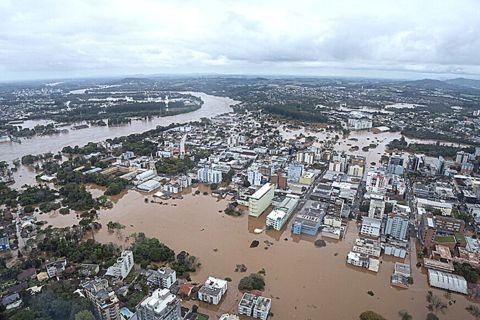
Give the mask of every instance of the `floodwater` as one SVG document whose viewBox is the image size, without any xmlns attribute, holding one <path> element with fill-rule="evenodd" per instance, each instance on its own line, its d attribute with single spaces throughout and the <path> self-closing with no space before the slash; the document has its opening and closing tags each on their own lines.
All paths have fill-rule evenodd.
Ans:
<svg viewBox="0 0 480 320">
<path fill-rule="evenodd" d="M 201 108 L 195 111 L 188 113 L 165 117 L 157 117 L 150 120 L 134 120 L 129 124 L 121 126 L 92 126 L 88 128 L 77 130 L 71 130 L 67 133 L 61 133 L 56 135 L 44 136 L 37 136 L 27 139 L 22 139 L 22 143 L 4 143 L 0 144 L 0 148 L 1 160 L 10 162 L 27 154 L 42 154 L 48 152 L 57 152 L 66 146 L 73 146 L 77 145 L 82 146 L 89 142 L 97 142 L 116 137 L 128 135 L 134 133 L 140 133 L 161 126 L 166 126 L 172 123 L 185 123 L 199 120 L 203 117 L 210 118 L 220 114 L 231 112 L 232 110 L 231 106 L 239 102 L 229 98 L 214 96 L 199 92 L 188 92 L 191 94 L 200 97 L 204 103 Z"/>
<path fill-rule="evenodd" d="M 127 246 L 129 234 L 143 232 L 150 237 L 156 237 L 177 252 L 184 250 L 199 258 L 202 267 L 191 276 L 194 282 L 201 283 L 209 276 L 232 279 L 226 295 L 218 307 L 200 303 L 200 311 L 210 315 L 212 319 L 225 312 L 236 312 L 241 293 L 237 289 L 238 282 L 243 276 L 266 269 L 266 286 L 264 295 L 272 298 L 273 319 L 285 320 L 298 319 L 358 319 L 358 315 L 365 310 L 374 310 L 389 319 L 398 319 L 398 311 L 405 309 L 416 319 L 425 319 L 427 311 L 425 295 L 429 289 L 446 301 L 445 292 L 429 288 L 426 275 L 416 268 L 416 255 L 412 257 L 411 263 L 414 283 L 409 289 L 398 289 L 390 286 L 390 278 L 395 258 L 384 258 L 378 274 L 346 265 L 345 258 L 359 232 L 354 221 L 350 223 L 346 237 L 343 241 L 326 240 L 327 246 L 319 249 L 313 245 L 314 237 L 293 237 L 287 226 L 283 231 L 254 234 L 253 229 L 265 226 L 265 214 L 258 219 L 246 216 L 231 217 L 222 213 L 228 200 L 219 200 L 209 195 L 184 194 L 182 199 L 163 201 L 164 204 L 145 202 L 145 198 L 152 200 L 151 196 L 134 191 L 128 191 L 119 198 L 113 209 L 99 212 L 99 220 L 104 227 L 94 236 L 96 240 L 104 243 L 111 242 Z M 470 319 L 464 308 L 470 303 L 464 296 L 452 294 L 452 300 L 456 300 L 440 318 L 445 319 Z M 70 226 L 78 221 L 74 214 L 64 216 L 54 215 L 40 217 L 56 227 Z M 105 226 L 111 220 L 125 225 L 125 229 L 110 234 Z M 235 272 L 236 264 L 244 264 L 249 269 L 244 273 Z M 261 244 L 255 248 L 250 248 L 250 243 L 257 239 Z M 366 293 L 373 290 L 374 297 Z"/>
<path fill-rule="evenodd" d="M 280 132 L 285 139 L 295 139 L 300 135 L 317 137 L 319 141 L 314 143 L 314 146 L 321 147 L 326 145 L 330 141 L 334 141 L 336 135 L 340 138 L 333 145 L 334 150 L 339 152 L 344 151 L 349 154 L 362 156 L 366 157 L 366 162 L 367 166 L 374 162 L 378 164 L 382 155 L 385 154 L 388 145 L 392 140 L 401 138 L 401 132 L 387 132 L 375 133 L 369 130 L 352 131 L 348 136 L 344 137 L 338 132 L 316 131 L 309 130 L 308 128 L 302 127 L 294 130 L 290 129 L 286 130 L 282 127 Z M 406 143 L 434 144 L 438 142 L 442 145 L 450 145 L 458 147 L 468 147 L 467 145 L 437 140 L 417 139 L 405 137 Z M 363 151 L 362 148 L 372 145 L 367 151 Z M 409 152 L 402 152 L 405 158 L 408 156 Z M 350 148 L 355 146 L 359 148 L 356 150 Z"/>
</svg>

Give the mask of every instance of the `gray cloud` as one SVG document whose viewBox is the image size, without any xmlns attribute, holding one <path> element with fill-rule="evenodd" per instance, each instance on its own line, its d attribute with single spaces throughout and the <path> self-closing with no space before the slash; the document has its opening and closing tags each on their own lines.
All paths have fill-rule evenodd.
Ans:
<svg viewBox="0 0 480 320">
<path fill-rule="evenodd" d="M 430 75 L 443 76 L 463 74 L 477 77 L 480 72 L 480 2 L 475 0 L 406 1 L 380 0 L 359 1 L 353 0 L 336 2 L 326 1 L 222 1 L 218 0 L 206 1 L 107 0 L 103 1 L 83 0 L 29 0 L 23 1 L 5 0 L 0 2 L 0 80 L 105 75 L 136 73 L 208 72 L 229 73 L 280 73 L 318 75 L 349 75 L 407 77 Z"/>
</svg>

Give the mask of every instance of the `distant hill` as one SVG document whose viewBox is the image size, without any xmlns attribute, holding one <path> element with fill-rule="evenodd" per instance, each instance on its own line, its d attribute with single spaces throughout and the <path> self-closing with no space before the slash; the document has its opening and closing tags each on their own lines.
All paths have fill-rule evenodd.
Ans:
<svg viewBox="0 0 480 320">
<path fill-rule="evenodd" d="M 143 78 L 129 77 L 114 82 L 111 84 L 118 85 L 150 85 L 156 82 L 154 80 L 147 78 Z"/>
<path fill-rule="evenodd" d="M 444 81 L 447 83 L 454 85 L 460 86 L 473 88 L 478 89 L 480 89 L 480 80 L 471 79 L 465 78 L 454 78 L 456 79 L 451 79 Z"/>
<path fill-rule="evenodd" d="M 459 87 L 458 85 L 449 83 L 444 81 L 431 79 L 420 79 L 422 80 L 405 81 L 400 83 L 400 85 L 411 87 L 423 88 L 428 89 L 458 89 Z"/>
</svg>

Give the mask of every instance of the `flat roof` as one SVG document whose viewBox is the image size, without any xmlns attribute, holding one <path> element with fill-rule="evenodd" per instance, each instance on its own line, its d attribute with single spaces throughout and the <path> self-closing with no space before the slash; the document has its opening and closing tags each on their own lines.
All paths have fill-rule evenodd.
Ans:
<svg viewBox="0 0 480 320">
<path fill-rule="evenodd" d="M 250 198 L 257 199 L 257 200 L 261 198 L 272 188 L 272 184 L 268 183 L 266 183 L 253 194 Z"/>
</svg>

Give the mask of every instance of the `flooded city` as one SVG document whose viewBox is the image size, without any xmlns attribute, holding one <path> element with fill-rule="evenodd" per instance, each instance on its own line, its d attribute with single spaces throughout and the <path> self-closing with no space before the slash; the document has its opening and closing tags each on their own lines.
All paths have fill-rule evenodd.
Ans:
<svg viewBox="0 0 480 320">
<path fill-rule="evenodd" d="M 151 203 L 151 195 L 130 191 L 118 198 L 113 209 L 99 212 L 99 221 L 104 227 L 94 235 L 96 241 L 109 242 L 127 246 L 130 234 L 143 232 L 150 237 L 156 237 L 177 252 L 184 250 L 199 258 L 202 267 L 192 275 L 193 282 L 202 283 L 210 274 L 220 278 L 230 277 L 232 281 L 223 302 L 219 307 L 201 303 L 200 308 L 215 319 L 222 313 L 235 312 L 241 294 L 236 288 L 239 280 L 247 274 L 266 269 L 266 288 L 264 294 L 273 299 L 274 303 L 272 310 L 275 319 L 355 319 L 364 310 L 375 310 L 390 319 L 397 319 L 399 310 L 407 310 L 417 319 L 424 319 L 427 312 L 425 297 L 429 289 L 443 298 L 445 293 L 428 286 L 426 275 L 416 267 L 416 256 L 408 257 L 405 261 L 412 266 L 414 284 L 408 289 L 398 289 L 390 286 L 390 278 L 396 259 L 384 257 L 378 274 L 346 265 L 345 258 L 358 235 L 356 223 L 351 220 L 345 240 L 341 241 L 326 239 L 327 245 L 321 249 L 313 245 L 316 237 L 292 236 L 288 225 L 281 232 L 267 231 L 261 234 L 254 234 L 253 229 L 265 226 L 265 214 L 257 219 L 245 214 L 239 218 L 223 214 L 227 202 L 208 195 L 194 195 L 195 189 L 181 199 Z M 442 319 L 461 319 L 459 315 L 467 316 L 465 311 L 468 301 L 464 296 L 452 293 L 450 300 L 456 301 L 449 306 Z M 74 214 L 64 216 L 56 214 L 52 216 L 40 216 L 38 220 L 44 220 L 54 227 L 67 227 L 78 222 Z M 109 221 L 120 222 L 126 228 L 110 233 L 105 227 Z M 234 272 L 237 264 L 243 264 L 249 269 L 244 273 Z M 257 248 L 250 248 L 250 243 L 255 240 L 261 242 Z M 367 291 L 373 291 L 374 295 L 370 296 Z"/>
<path fill-rule="evenodd" d="M 91 126 L 83 129 L 75 130 L 70 130 L 66 133 L 46 136 L 36 136 L 26 139 L 21 139 L 21 143 L 14 142 L 0 143 L 0 152 L 2 160 L 10 162 L 23 156 L 29 154 L 42 154 L 48 152 L 56 153 L 66 146 L 82 146 L 90 142 L 96 142 L 103 141 L 107 139 L 136 133 L 140 133 L 161 126 L 167 126 L 173 123 L 185 123 L 193 121 L 197 121 L 204 117 L 209 118 L 232 111 L 231 107 L 238 102 L 228 98 L 209 95 L 204 93 L 196 92 L 187 92 L 201 98 L 204 103 L 201 108 L 195 111 L 172 116 L 160 117 L 155 117 L 150 120 L 133 120 L 128 124 L 116 126 Z M 26 126 L 29 127 L 33 126 L 32 121 L 27 121 Z M 34 123 L 37 124 L 43 124 L 46 122 L 41 120 Z"/>
<path fill-rule="evenodd" d="M 480 21 L 480 1 L 217 1 L 142 0 L 138 1 L 5 1 L 0 1 L 0 307 L 0 320 L 465 320 L 480 320 Z"/>
</svg>

